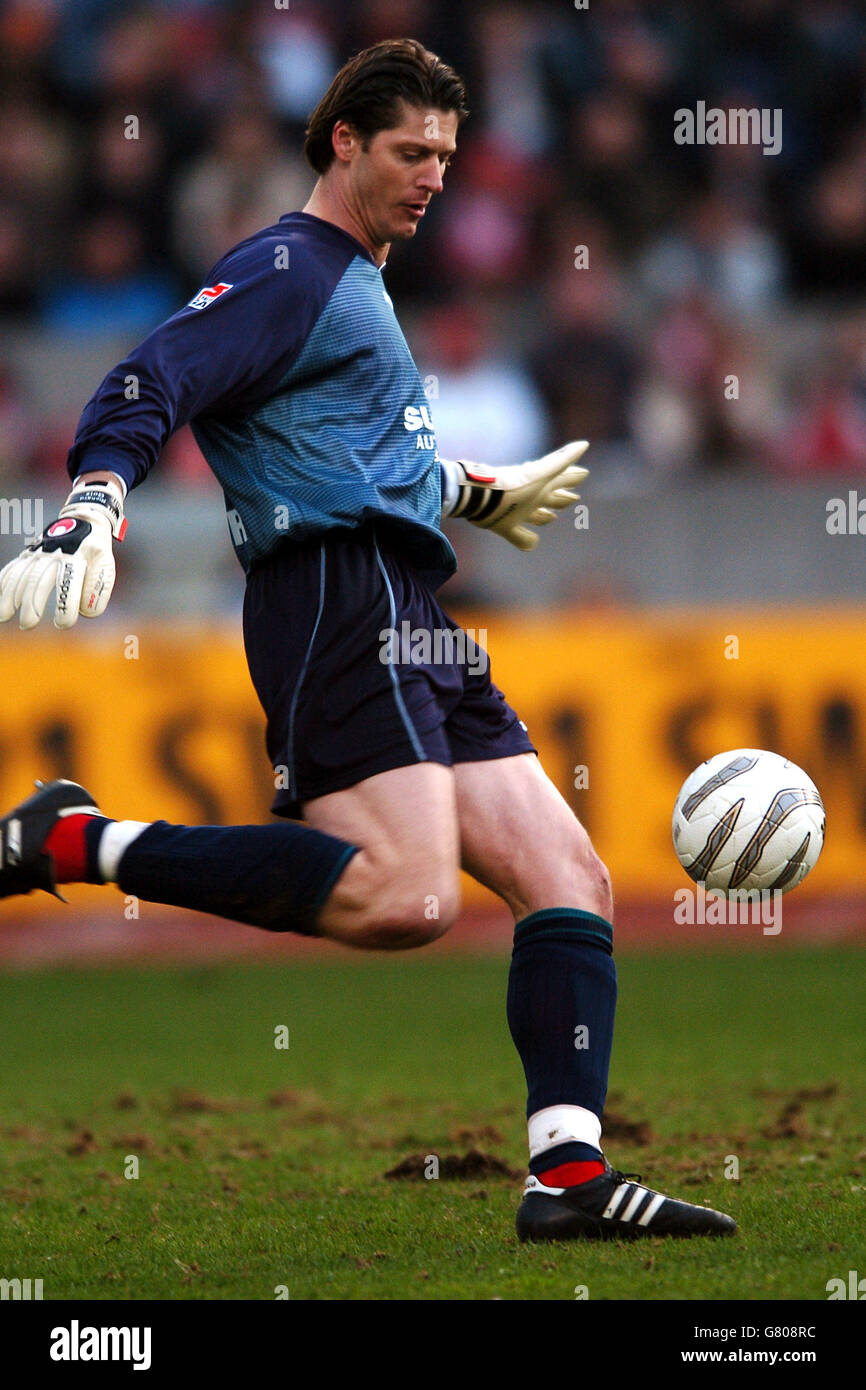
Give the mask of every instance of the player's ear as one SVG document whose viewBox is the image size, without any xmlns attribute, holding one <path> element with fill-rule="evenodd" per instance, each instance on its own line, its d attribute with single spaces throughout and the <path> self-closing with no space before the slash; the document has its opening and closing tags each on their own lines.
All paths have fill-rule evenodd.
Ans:
<svg viewBox="0 0 866 1390">
<path fill-rule="evenodd" d="M 349 122 L 342 120 L 337 120 L 333 126 L 331 136 L 335 158 L 342 163 L 348 163 L 357 149 L 360 148 L 361 142 L 359 134 Z"/>
</svg>

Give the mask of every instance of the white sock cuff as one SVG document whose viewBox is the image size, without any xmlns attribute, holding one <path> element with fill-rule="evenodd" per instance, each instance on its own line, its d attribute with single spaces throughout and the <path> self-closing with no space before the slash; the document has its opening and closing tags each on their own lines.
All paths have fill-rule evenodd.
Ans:
<svg viewBox="0 0 866 1390">
<path fill-rule="evenodd" d="M 601 1121 L 594 1113 L 582 1107 L 571 1105 L 559 1105 L 546 1108 L 533 1114 L 528 1122 L 530 1158 L 558 1145 L 571 1141 L 581 1142 L 601 1150 Z"/>
<path fill-rule="evenodd" d="M 151 823 L 132 821 L 117 821 L 109 824 L 103 833 L 100 841 L 98 853 L 98 865 L 100 873 L 106 882 L 116 882 L 120 860 L 128 847 Z"/>
</svg>

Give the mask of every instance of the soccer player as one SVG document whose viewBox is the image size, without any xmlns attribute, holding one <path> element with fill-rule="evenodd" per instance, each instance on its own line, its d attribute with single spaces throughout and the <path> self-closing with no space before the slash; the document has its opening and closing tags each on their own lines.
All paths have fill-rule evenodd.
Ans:
<svg viewBox="0 0 866 1390">
<path fill-rule="evenodd" d="M 281 785 L 272 808 L 281 822 L 263 826 L 197 827 L 108 819 L 81 786 L 62 780 L 44 786 L 0 821 L 0 897 L 76 881 L 117 884 L 125 893 L 274 930 L 322 936 L 361 949 L 415 948 L 442 935 L 457 918 L 460 865 L 505 900 L 516 921 L 507 1000 L 508 1024 L 527 1076 L 530 1173 L 516 1222 L 520 1239 L 732 1233 L 732 1218 L 655 1192 L 610 1167 L 600 1145 L 616 1000 L 609 877 L 582 826 L 542 770 L 525 727 L 492 681 L 485 655 L 439 606 L 434 591 L 456 568 L 454 553 L 441 528 L 442 515 L 461 516 L 528 550 L 543 526 L 574 499 L 585 442 L 568 445 L 539 461 L 493 470 L 439 459 L 427 400 L 381 276 L 391 242 L 413 237 L 456 149 L 457 130 L 467 114 L 463 84 L 451 69 L 413 40 L 378 43 L 344 65 L 310 119 L 304 152 L 319 178 L 308 203 L 230 250 L 214 267 L 204 288 L 108 374 L 85 409 L 67 461 L 73 489 L 57 520 L 0 574 L 0 619 L 34 627 L 53 594 L 60 629 L 104 612 L 114 581 L 112 542 L 123 538 L 125 494 L 146 478 L 169 434 L 187 421 L 224 490 L 230 535 L 246 576 L 243 637 L 252 679 L 267 716 L 267 747 Z M 587 1048 L 575 1047 L 576 1029 L 586 1029 Z"/>
</svg>

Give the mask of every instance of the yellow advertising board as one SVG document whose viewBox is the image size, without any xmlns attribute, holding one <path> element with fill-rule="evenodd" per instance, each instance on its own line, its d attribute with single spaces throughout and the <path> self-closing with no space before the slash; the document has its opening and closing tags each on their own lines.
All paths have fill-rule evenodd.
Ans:
<svg viewBox="0 0 866 1390">
<path fill-rule="evenodd" d="M 803 766 L 822 791 L 829 821 L 824 855 L 801 893 L 861 891 L 866 853 L 866 612 L 799 611 L 669 612 L 508 616 L 462 613 L 464 624 L 486 633 L 494 678 L 527 725 L 549 775 L 587 826 L 621 896 L 668 894 L 686 882 L 669 841 L 672 804 L 681 781 L 705 756 L 742 746 L 774 748 Z M 116 626 L 80 622 L 73 632 L 0 630 L 0 802 L 5 808 L 27 794 L 35 777 L 65 776 L 82 782 L 114 818 L 224 824 L 268 821 L 274 782 L 264 749 L 264 718 L 249 682 L 238 627 L 149 626 L 131 634 Z M 483 890 L 467 883 L 467 902 L 487 900 Z"/>
</svg>

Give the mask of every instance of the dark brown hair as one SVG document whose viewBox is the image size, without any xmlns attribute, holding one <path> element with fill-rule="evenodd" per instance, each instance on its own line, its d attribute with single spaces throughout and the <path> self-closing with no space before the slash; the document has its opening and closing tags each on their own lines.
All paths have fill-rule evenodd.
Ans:
<svg viewBox="0 0 866 1390">
<path fill-rule="evenodd" d="M 401 100 L 414 107 L 456 112 L 460 123 L 467 115 L 464 83 L 453 70 L 415 39 L 385 40 L 364 50 L 348 61 L 338 73 L 310 118 L 304 145 L 304 154 L 316 173 L 324 174 L 334 160 L 332 137 L 334 124 L 341 119 L 352 125 L 365 142 L 379 131 L 399 125 Z"/>
</svg>

